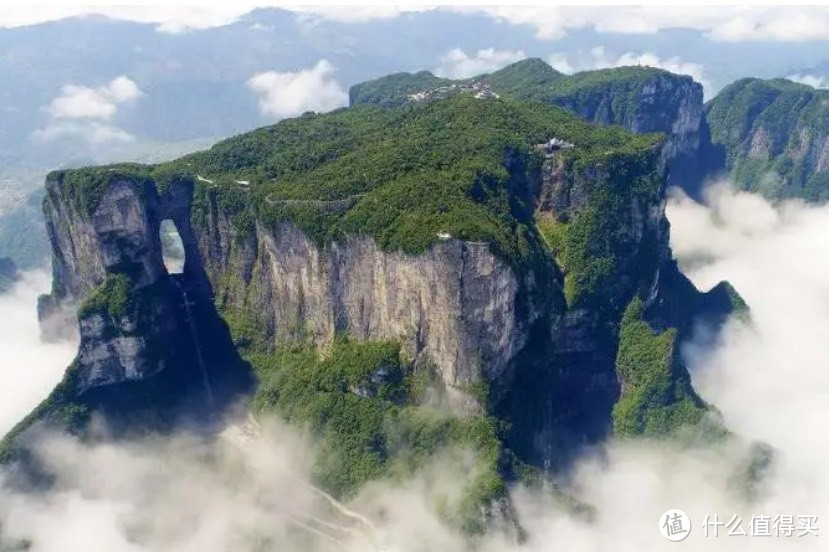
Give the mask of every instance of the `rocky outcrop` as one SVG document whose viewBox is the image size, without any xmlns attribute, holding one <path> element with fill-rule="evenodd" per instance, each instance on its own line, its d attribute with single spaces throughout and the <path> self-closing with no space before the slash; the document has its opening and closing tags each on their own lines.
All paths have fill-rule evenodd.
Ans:
<svg viewBox="0 0 829 552">
<path fill-rule="evenodd" d="M 107 274 L 128 267 L 135 280 L 135 285 L 143 287 L 154 283 L 163 272 L 163 264 L 152 253 L 158 244 L 153 238 L 147 203 L 143 199 L 143 191 L 127 181 L 114 182 L 105 193 L 98 208 L 91 214 L 86 213 L 64 195 L 59 178 L 52 178 L 46 183 L 47 195 L 44 201 L 44 214 L 52 250 L 53 292 L 40 298 L 38 308 L 45 337 L 54 338 L 67 331 L 74 331 L 74 314 L 81 301 L 103 282 Z"/>
<path fill-rule="evenodd" d="M 536 216 L 559 230 L 549 231 L 557 259 L 561 260 L 568 309 L 557 309 L 534 326 L 529 343 L 517 359 L 514 377 L 498 406 L 500 416 L 512 421 L 509 445 L 523 457 L 551 467 L 567 462 L 581 446 L 604 438 L 611 419 L 617 434 L 637 434 L 664 431 L 647 422 L 649 413 L 668 407 L 657 417 L 681 424 L 672 413 L 673 405 L 682 401 L 692 415 L 685 422 L 691 423 L 705 414 L 705 404 L 693 391 L 679 352 L 679 344 L 692 336 L 695 321 L 707 316 L 711 327 L 717 327 L 734 307 L 718 290 L 702 295 L 677 269 L 669 247 L 669 228 L 664 211 L 665 180 L 660 178 L 650 191 L 630 192 L 631 182 L 620 188 L 613 176 L 628 169 L 611 162 L 574 171 L 554 156 L 545 162 Z M 650 347 L 648 338 L 667 331 L 679 336 L 663 354 L 667 364 L 656 369 L 668 371 L 672 389 L 647 407 L 630 399 L 632 387 L 619 367 L 620 328 L 623 314 L 631 303 L 641 305 L 642 348 Z M 589 232 L 592 236 L 585 257 L 579 257 L 577 244 L 562 247 L 554 237 L 560 230 L 577 235 Z M 592 226 L 591 213 L 601 213 L 600 227 L 607 224 L 605 232 Z M 625 409 L 617 408 L 624 401 L 635 405 Z M 580 281 L 593 282 L 593 286 L 573 284 Z M 654 398 L 661 392 L 654 389 L 648 391 Z M 661 165 L 655 154 L 652 165 Z M 608 190 L 613 199 L 606 202 Z"/>
<path fill-rule="evenodd" d="M 668 184 L 678 186 L 694 197 L 700 198 L 704 180 L 721 169 L 724 158 L 711 144 L 709 128 L 704 117 L 702 85 L 691 78 L 648 67 L 624 67 L 579 73 L 554 85 L 550 101 L 574 112 L 586 120 L 603 125 L 620 125 L 635 133 L 663 133 L 668 137 L 663 147 L 662 157 L 668 169 Z"/>
<path fill-rule="evenodd" d="M 113 174 L 92 208 L 88 210 L 65 180 L 65 174 L 57 171 L 47 178 L 44 210 L 53 251 L 53 286 L 51 294 L 40 298 L 39 309 L 46 329 L 55 327 L 56 312 L 75 318 L 80 337 L 79 350 L 63 381 L 43 404 L 8 435 L 0 452 L 8 456 L 20 442 L 17 437 L 36 421 L 52 421 L 64 427 L 81 428 L 96 413 L 104 415 L 114 430 L 133 431 L 136 425 L 168 429 L 185 418 L 203 423 L 251 389 L 252 380 L 248 369 L 237 355 L 230 336 L 204 291 L 207 287 L 195 240 L 189 229 L 189 196 L 190 190 L 177 188 L 160 195 L 154 183 Z M 169 275 L 163 262 L 159 231 L 163 219 L 172 219 L 183 237 L 190 259 L 181 275 Z"/>
<path fill-rule="evenodd" d="M 829 136 L 824 123 L 829 113 L 829 92 L 783 79 L 765 80 L 748 77 L 735 82 L 725 88 L 706 105 L 706 116 L 712 128 L 713 140 L 727 152 L 727 167 L 731 173 L 731 179 L 738 188 L 758 192 L 771 199 L 799 198 L 815 202 L 822 202 L 829 199 L 829 155 Z"/>
<path fill-rule="evenodd" d="M 329 347 L 338 333 L 362 340 L 402 340 L 405 350 L 415 360 L 423 358 L 434 364 L 448 388 L 469 386 L 482 378 L 497 379 L 525 340 L 525 325 L 533 319 L 521 320 L 515 315 L 520 283 L 509 266 L 491 253 L 487 244 L 449 239 L 432 247 L 426 254 L 414 257 L 397 252 L 383 252 L 370 238 L 354 237 L 321 249 L 288 222 L 272 233 L 258 225 L 255 238 L 240 248 L 234 247 L 232 225 L 221 219 L 207 226 L 213 230 L 200 236 L 202 250 L 211 252 L 206 266 L 224 307 L 250 313 L 264 329 L 271 346 L 308 339 L 321 348 Z M 236 276 L 241 275 L 236 287 L 224 288 L 220 283 Z"/>
</svg>

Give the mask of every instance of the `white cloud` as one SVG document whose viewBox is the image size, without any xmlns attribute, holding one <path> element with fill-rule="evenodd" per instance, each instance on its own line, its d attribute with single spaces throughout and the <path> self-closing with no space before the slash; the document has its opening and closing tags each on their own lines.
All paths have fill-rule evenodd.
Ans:
<svg viewBox="0 0 829 552">
<path fill-rule="evenodd" d="M 441 57 L 440 65 L 435 71 L 435 75 L 451 78 L 465 78 L 494 71 L 526 57 L 523 51 L 499 50 L 492 48 L 481 49 L 470 56 L 459 48 L 454 48 Z"/>
<path fill-rule="evenodd" d="M 821 6 L 719 6 L 715 9 L 707 9 L 701 6 L 680 6 L 655 5 L 651 6 L 526 6 L 504 6 L 479 8 L 493 17 L 515 24 L 527 25 L 536 29 L 537 36 L 542 39 L 559 39 L 572 30 L 591 29 L 600 32 L 635 34 L 650 34 L 675 28 L 693 29 L 703 33 L 709 38 L 716 41 L 752 41 L 756 40 L 790 42 L 829 39 L 829 7 Z M 466 8 L 467 11 L 477 11 L 478 8 Z"/>
<path fill-rule="evenodd" d="M 635 66 L 639 65 L 663 69 L 677 74 L 688 75 L 703 85 L 706 95 L 710 94 L 710 84 L 705 77 L 703 64 L 684 61 L 680 57 L 662 58 L 653 53 L 647 52 L 641 53 L 627 52 L 620 55 L 611 55 L 602 47 L 596 47 L 586 52 L 579 52 L 567 54 L 555 53 L 548 57 L 549 63 L 556 69 L 564 73 L 570 74 L 575 72 L 624 66 Z"/>
<path fill-rule="evenodd" d="M 279 6 L 311 19 L 324 19 L 349 23 L 392 18 L 406 13 L 440 9 L 471 13 L 483 13 L 502 21 L 534 28 L 540 39 L 557 39 L 576 29 L 593 29 L 600 32 L 636 34 L 651 34 L 662 30 L 681 28 L 696 30 L 717 41 L 752 41 L 756 40 L 791 42 L 829 39 L 829 6 L 719 6 L 715 9 L 698 6 L 672 6 L 668 5 L 636 6 L 515 6 L 507 5 L 488 7 L 458 6 L 447 8 L 414 5 L 389 7 L 385 5 L 351 6 L 316 6 L 236 3 L 200 5 L 194 3 L 189 5 L 100 6 L 40 5 L 5 5 L 0 8 L 0 27 L 14 27 L 82 15 L 103 15 L 114 19 L 153 24 L 162 32 L 176 32 L 212 28 L 232 23 L 255 7 Z"/>
<path fill-rule="evenodd" d="M 587 69 L 582 69 L 581 63 L 575 62 L 571 61 L 571 57 L 563 53 L 553 53 L 548 58 L 548 63 L 555 69 L 566 74 L 572 74 L 582 70 L 589 70 Z M 596 66 L 591 68 L 597 68 Z"/>
<path fill-rule="evenodd" d="M 248 81 L 248 86 L 259 98 L 259 107 L 263 114 L 283 118 L 298 115 L 307 111 L 325 112 L 347 105 L 348 99 L 347 93 L 333 77 L 334 68 L 327 60 L 320 60 L 314 67 L 294 72 L 277 72 L 273 71 L 257 74 Z"/>
<path fill-rule="evenodd" d="M 139 97 L 142 93 L 135 82 L 124 75 L 112 79 L 109 83 L 95 88 L 70 84 L 64 85 L 59 96 L 54 98 L 46 110 L 53 118 L 66 118 L 73 119 L 84 118 L 110 120 L 116 113 L 120 104 L 130 102 Z"/>
<path fill-rule="evenodd" d="M 829 79 L 823 76 L 808 74 L 794 74 L 786 77 L 787 79 L 816 88 L 821 89 L 829 88 Z"/>
<path fill-rule="evenodd" d="M 829 339 L 829 281 L 823 276 L 829 268 L 826 255 L 829 230 L 829 206 L 808 206 L 797 200 L 774 205 L 757 196 L 723 187 L 714 187 L 708 201 L 711 207 L 704 207 L 680 197 L 669 202 L 673 248 L 695 282 L 704 287 L 723 277 L 731 281 L 751 307 L 752 325 L 734 324 L 728 330 L 720 346 L 712 351 L 695 351 L 696 363 L 695 385 L 721 410 L 729 427 L 747 437 L 766 441 L 778 450 L 778 458 L 766 497 L 767 507 L 819 514 L 824 521 L 829 513 L 829 474 L 823 461 L 829 454 L 829 442 L 818 437 L 829 431 L 829 415 L 824 405 L 829 398 Z"/>
<path fill-rule="evenodd" d="M 727 19 L 707 31 L 711 39 L 731 42 L 764 40 L 769 41 L 792 42 L 815 40 L 826 40 L 829 36 L 829 14 L 825 7 L 811 7 L 802 6 L 794 8 L 783 7 L 768 8 L 758 13 L 751 13 Z"/>
<path fill-rule="evenodd" d="M 44 128 L 33 131 L 31 135 L 34 140 L 45 143 L 54 142 L 66 139 L 81 139 L 90 146 L 99 146 L 108 144 L 132 142 L 135 138 L 133 135 L 116 126 L 96 121 L 82 121 L 65 120 L 52 122 Z"/>
<path fill-rule="evenodd" d="M 52 100 L 44 109 L 51 119 L 44 128 L 37 129 L 30 134 L 35 141 L 45 143 L 68 139 L 83 140 L 88 146 L 96 147 L 108 144 L 130 142 L 134 140 L 133 136 L 124 130 L 108 122 L 115 116 L 122 105 L 129 104 L 144 94 L 132 79 L 122 75 L 101 86 L 93 87 L 69 84 L 63 86 L 59 95 Z"/>
<path fill-rule="evenodd" d="M 37 295 L 49 290 L 49 275 L 45 271 L 25 273 L 20 281 L 8 292 L 0 296 L 0 350 L 2 354 L 0 365 L 0 416 L 0 438 L 47 396 L 58 381 L 75 354 L 75 344 L 66 342 L 49 344 L 41 342 L 36 307 Z"/>
</svg>

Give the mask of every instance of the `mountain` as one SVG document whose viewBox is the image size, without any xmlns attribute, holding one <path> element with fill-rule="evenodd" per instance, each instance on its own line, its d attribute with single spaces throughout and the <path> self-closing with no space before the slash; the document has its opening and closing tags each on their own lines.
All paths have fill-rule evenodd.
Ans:
<svg viewBox="0 0 829 552">
<path fill-rule="evenodd" d="M 43 187 L 43 180 L 48 171 L 24 171 L 20 170 L 6 171 L 0 169 L 0 257 L 7 257 L 13 261 L 19 270 L 24 271 L 42 267 L 48 259 L 50 252 L 43 220 L 41 205 L 44 194 Z"/>
<path fill-rule="evenodd" d="M 829 106 L 829 91 L 820 90 L 784 79 L 765 80 L 747 77 L 729 85 L 706 105 L 706 116 L 711 126 L 713 140 L 724 147 L 727 153 L 727 166 L 731 170 L 735 184 L 742 189 L 759 192 L 769 198 L 780 199 L 796 197 L 812 201 L 824 201 L 829 198 Z"/>
<path fill-rule="evenodd" d="M 439 78 L 428 72 L 399 73 L 353 86 L 349 94 L 351 105 L 368 104 L 395 106 L 414 101 L 422 101 L 457 93 L 488 93 L 561 106 L 572 111 L 588 121 L 603 125 L 620 125 L 637 134 L 658 132 L 666 134 L 668 138 L 663 147 L 663 156 L 668 168 L 669 183 L 681 187 L 694 197 L 700 198 L 704 179 L 721 168 L 724 162 L 723 153 L 711 144 L 709 128 L 703 114 L 703 87 L 691 78 L 648 67 L 624 67 L 583 72 L 568 76 L 558 72 L 540 59 L 525 59 L 492 73 L 457 81 Z"/>
<path fill-rule="evenodd" d="M 349 496 L 369 480 L 416 467 L 445 445 L 459 444 L 477 451 L 478 465 L 454 519 L 468 532 L 482 531 L 492 516 L 509 516 L 505 482 L 532 467 L 559 469 L 581 448 L 609 436 L 677 436 L 706 422 L 708 407 L 693 390 L 679 351 L 698 321 L 717 325 L 742 302 L 727 283 L 702 294 L 680 273 L 670 251 L 665 206 L 664 139 L 654 134 L 634 135 L 618 127 L 590 125 L 561 108 L 536 102 L 458 94 L 441 101 L 409 103 L 393 108 L 358 106 L 321 115 L 308 114 L 220 142 L 208 150 L 158 165 L 126 164 L 51 172 L 44 207 L 52 249 L 53 291 L 39 302 L 43 319 L 78 311 L 81 350 L 58 388 L 2 442 L 0 454 L 7 461 L 27 459 L 26 438 L 36 421 L 82 433 L 96 411 L 121 428 L 165 428 L 172 422 L 215 424 L 240 395 L 253 391 L 249 406 L 255 416 L 272 414 L 313 429 L 324 452 L 313 471 L 318 482 L 337 496 Z M 186 253 L 181 274 L 169 274 L 164 264 L 160 225 L 168 219 L 175 225 Z"/>
</svg>

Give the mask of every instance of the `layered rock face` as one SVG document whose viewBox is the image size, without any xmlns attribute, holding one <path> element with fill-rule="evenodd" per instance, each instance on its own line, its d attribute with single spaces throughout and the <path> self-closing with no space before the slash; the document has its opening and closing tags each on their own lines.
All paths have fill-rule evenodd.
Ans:
<svg viewBox="0 0 829 552">
<path fill-rule="evenodd" d="M 722 155 L 711 145 L 710 130 L 704 116 L 702 86 L 691 78 L 649 68 L 626 67 L 581 73 L 571 77 L 571 82 L 555 87 L 552 102 L 573 111 L 586 120 L 603 125 L 613 124 L 622 126 L 635 133 L 664 133 L 667 137 L 663 150 L 663 158 L 668 168 L 668 183 L 682 188 L 692 196 L 699 198 L 705 178 L 722 168 Z"/>
<path fill-rule="evenodd" d="M 255 237 L 244 242 L 235 239 L 233 226 L 213 205 L 216 220 L 210 220 L 198 239 L 220 302 L 226 309 L 249 313 L 264 330 L 268 343 L 274 348 L 286 343 L 308 341 L 325 350 L 339 334 L 362 340 L 402 340 L 406 353 L 416 361 L 432 362 L 448 389 L 463 388 L 482 379 L 498 379 L 517 350 L 525 343 L 525 325 L 533 318 L 520 319 L 515 315 L 521 285 L 510 267 L 491 253 L 487 244 L 448 238 L 417 258 L 397 252 L 384 252 L 369 238 L 357 237 L 321 248 L 287 222 L 273 234 L 257 224 Z"/>
<path fill-rule="evenodd" d="M 783 79 L 764 80 L 749 78 L 740 80 L 728 86 L 706 105 L 706 115 L 711 125 L 714 140 L 727 150 L 727 162 L 734 182 L 739 188 L 758 192 L 771 199 L 802 198 L 812 202 L 829 200 L 829 134 L 825 122 L 829 113 L 829 93 Z"/>
</svg>

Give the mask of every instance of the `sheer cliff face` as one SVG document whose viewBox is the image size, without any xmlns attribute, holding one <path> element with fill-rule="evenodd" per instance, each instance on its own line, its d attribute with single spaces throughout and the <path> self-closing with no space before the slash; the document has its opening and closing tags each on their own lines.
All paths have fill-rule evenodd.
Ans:
<svg viewBox="0 0 829 552">
<path fill-rule="evenodd" d="M 115 181 L 108 187 L 94 211 L 88 213 L 62 195 L 60 178 L 47 181 L 47 193 L 44 210 L 53 251 L 53 294 L 40 302 L 42 318 L 62 314 L 71 316 L 84 299 L 98 299 L 98 308 L 84 308 L 78 317 L 81 342 L 77 360 L 78 392 L 82 393 L 94 387 L 144 378 L 161 370 L 165 365 L 149 350 L 154 341 L 177 335 L 179 327 L 170 301 L 158 300 L 162 292 L 160 288 L 166 277 L 158 234 L 158 201 L 152 197 L 156 190 L 127 181 Z M 129 272 L 129 279 L 114 281 L 111 275 Z M 137 299 L 150 289 L 157 292 L 141 301 Z M 109 304 L 121 300 L 123 305 Z"/>
<path fill-rule="evenodd" d="M 783 79 L 764 80 L 750 78 L 740 80 L 728 86 L 706 105 L 706 113 L 711 125 L 714 140 L 727 150 L 727 162 L 734 181 L 740 188 L 758 192 L 772 199 L 797 197 L 812 201 L 824 201 L 829 199 L 829 134 L 825 122 L 829 113 L 829 92 Z"/>
<path fill-rule="evenodd" d="M 702 86 L 690 78 L 648 69 L 622 68 L 632 73 L 613 76 L 614 70 L 603 70 L 575 75 L 573 84 L 557 93 L 555 103 L 573 111 L 586 120 L 599 124 L 615 124 L 623 126 L 635 133 L 661 132 L 669 136 L 668 146 L 671 151 L 691 150 L 699 146 L 699 130 L 703 109 L 703 95 Z"/>
<path fill-rule="evenodd" d="M 537 313 L 521 316 L 515 311 L 522 285 L 509 266 L 490 252 L 488 245 L 448 238 L 418 257 L 380 250 L 371 238 L 356 237 L 321 248 L 287 222 L 273 233 L 258 225 L 254 237 L 240 241 L 226 216 L 213 205 L 199 241 L 219 304 L 231 312 L 247 313 L 261 327 L 269 347 L 276 348 L 287 343 L 309 341 L 325 351 L 339 334 L 362 340 L 401 340 L 408 355 L 417 362 L 433 364 L 449 391 L 466 389 L 480 380 L 500 378 L 517 350 L 524 346 L 526 327 Z"/>
<path fill-rule="evenodd" d="M 54 283 L 61 300 L 77 302 L 102 283 L 107 273 L 112 272 L 119 266 L 130 264 L 138 267 L 135 273 L 139 282 L 144 285 L 152 284 L 163 272 L 163 262 L 153 253 L 160 247 L 158 240 L 154 240 L 150 215 L 150 206 L 142 197 L 146 191 L 137 189 L 132 183 L 124 181 L 114 183 L 107 189 L 95 211 L 89 216 L 61 195 L 61 183 L 57 180 L 49 180 L 47 184 L 47 196 L 44 202 L 44 213 L 52 246 L 52 266 Z"/>
<path fill-rule="evenodd" d="M 242 240 L 228 218 L 215 203 L 194 234 L 190 222 L 193 183 L 174 184 L 160 197 L 154 186 L 119 180 L 109 186 L 92 214 L 87 215 L 60 194 L 60 179 L 49 181 L 45 207 L 53 249 L 54 292 L 43 304 L 77 305 L 91 300 L 115 273 L 129 272 L 128 295 L 143 298 L 132 311 L 113 316 L 104 309 L 82 308 L 80 318 L 79 391 L 129 380 L 140 380 L 163 369 L 169 362 L 150 349 L 155 337 L 165 341 L 182 332 L 177 298 L 159 293 L 170 282 L 162 261 L 159 229 L 162 219 L 172 218 L 184 242 L 186 259 L 183 279 L 194 295 L 208 296 L 211 288 L 225 311 L 247 313 L 262 329 L 271 349 L 290 343 L 311 342 L 325 351 L 339 334 L 362 340 L 401 340 L 408 355 L 417 362 L 433 365 L 456 403 L 472 406 L 466 394 L 477 381 L 501 378 L 514 354 L 526 343 L 526 326 L 539 314 L 527 311 L 519 316 L 516 305 L 527 300 L 518 295 L 533 282 L 520 282 L 511 268 L 491 253 L 488 244 L 448 238 L 419 257 L 380 250 L 370 238 L 353 238 L 321 248 L 288 222 L 273 233 L 258 225 L 254 236 Z"/>
<path fill-rule="evenodd" d="M 720 169 L 722 161 L 712 149 L 709 130 L 704 115 L 702 86 L 691 78 L 649 68 L 628 67 L 582 73 L 572 76 L 569 82 L 561 82 L 554 87 L 552 102 L 574 112 L 588 121 L 604 125 L 620 125 L 635 133 L 664 133 L 668 138 L 663 148 L 663 159 L 667 166 L 669 184 L 679 186 L 697 198 L 700 194 L 703 181 L 709 174 Z"/>
<path fill-rule="evenodd" d="M 172 186 L 161 196 L 152 181 L 112 177 L 92 203 L 87 196 L 70 196 L 64 173 L 54 173 L 47 178 L 44 211 L 53 252 L 53 283 L 51 295 L 40 297 L 39 309 L 47 324 L 60 314 L 75 319 L 80 335 L 79 352 L 60 383 L 47 399 L 0 442 L 0 462 L 16 458 L 26 446 L 22 434 L 37 421 L 82 433 L 95 412 L 105 418 L 113 432 L 169 428 L 181 422 L 206 419 L 250 391 L 252 382 L 248 367 L 240 360 L 225 326 L 218 320 L 204 290 L 209 288 L 199 260 L 199 252 L 189 226 L 190 186 Z M 159 231 L 163 219 L 172 219 L 184 240 L 188 258 L 183 275 L 172 277 L 164 267 Z"/>
</svg>

